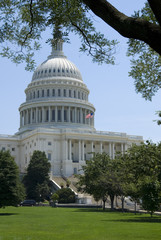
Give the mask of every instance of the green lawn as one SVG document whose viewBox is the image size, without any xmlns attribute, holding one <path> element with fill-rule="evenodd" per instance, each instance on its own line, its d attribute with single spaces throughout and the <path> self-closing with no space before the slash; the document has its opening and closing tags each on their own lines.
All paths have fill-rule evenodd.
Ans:
<svg viewBox="0 0 161 240">
<path fill-rule="evenodd" d="M 141 214 L 135 215 L 131 213 L 103 212 L 101 210 L 66 208 L 37 207 L 20 207 L 16 208 L 12 207 L 8 207 L 4 209 L 0 209 L 0 240 L 75 240 L 138 240 L 161 240 L 161 216 L 155 216 L 151 219 L 149 215 Z"/>
</svg>

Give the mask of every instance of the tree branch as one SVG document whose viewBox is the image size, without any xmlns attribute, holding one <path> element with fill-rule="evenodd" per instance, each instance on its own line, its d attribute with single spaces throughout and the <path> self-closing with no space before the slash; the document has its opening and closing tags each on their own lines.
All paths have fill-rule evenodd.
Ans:
<svg viewBox="0 0 161 240">
<path fill-rule="evenodd" d="M 150 6 L 158 22 L 161 28 L 161 1 L 159 0 L 148 0 Z"/>
<path fill-rule="evenodd" d="M 157 25 L 140 18 L 135 18 L 129 17 L 119 11 L 107 1 L 105 0 L 83 0 L 84 3 L 99 17 L 118 32 L 123 36 L 128 38 L 132 38 L 144 41 L 146 43 L 153 49 L 158 53 L 161 55 L 161 27 Z M 157 2 L 160 0 L 154 0 Z"/>
<path fill-rule="evenodd" d="M 28 36 L 32 34 L 33 28 L 33 18 L 32 5 L 32 0 L 30 0 L 30 14 L 31 18 L 30 31 L 27 33 L 23 42 L 22 44 L 23 46 L 28 38 Z"/>
</svg>

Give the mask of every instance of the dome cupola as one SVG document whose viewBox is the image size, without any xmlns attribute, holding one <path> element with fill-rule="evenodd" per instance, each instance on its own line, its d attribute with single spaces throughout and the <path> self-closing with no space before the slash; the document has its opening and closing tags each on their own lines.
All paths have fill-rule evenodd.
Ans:
<svg viewBox="0 0 161 240">
<path fill-rule="evenodd" d="M 47 60 L 38 66 L 35 71 L 32 78 L 32 82 L 44 79 L 48 79 L 60 77 L 62 78 L 74 79 L 77 81 L 82 81 L 82 79 L 81 74 L 78 68 L 72 62 L 67 59 L 63 52 L 63 42 L 64 41 L 60 40 L 56 43 L 56 47 L 53 46 L 52 49 L 51 55 L 49 55 Z"/>
</svg>

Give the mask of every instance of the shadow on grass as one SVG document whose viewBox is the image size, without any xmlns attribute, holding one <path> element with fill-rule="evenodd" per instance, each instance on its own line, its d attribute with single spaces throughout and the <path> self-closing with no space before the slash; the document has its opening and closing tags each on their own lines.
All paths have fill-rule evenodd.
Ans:
<svg viewBox="0 0 161 240">
<path fill-rule="evenodd" d="M 126 222 L 130 223 L 128 222 L 135 223 L 161 223 L 161 217 L 152 217 L 148 216 L 150 217 L 139 217 L 135 218 L 135 217 L 130 219 L 128 218 L 124 219 L 108 220 L 103 220 L 101 221 L 118 222 L 124 222 L 128 223 Z"/>
<path fill-rule="evenodd" d="M 74 210 L 73 208 L 74 211 L 72 212 L 95 212 L 100 213 L 109 212 L 113 213 L 111 212 L 114 212 L 108 209 L 104 210 L 101 208 L 78 208 Z"/>
<path fill-rule="evenodd" d="M 0 213 L 0 217 L 3 216 L 7 216 L 18 215 L 18 213 Z"/>
</svg>

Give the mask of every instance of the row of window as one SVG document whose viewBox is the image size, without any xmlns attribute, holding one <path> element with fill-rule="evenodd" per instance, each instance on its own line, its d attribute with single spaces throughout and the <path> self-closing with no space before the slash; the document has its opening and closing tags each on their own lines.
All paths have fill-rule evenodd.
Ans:
<svg viewBox="0 0 161 240">
<path fill-rule="evenodd" d="M 45 89 L 47 90 L 41 89 L 43 90 L 39 90 L 32 92 L 28 93 L 27 96 L 27 100 L 31 100 L 36 98 L 51 97 L 65 97 L 76 98 L 84 100 L 87 100 L 87 94 L 83 93 L 85 92 L 80 92 L 75 90 L 67 89 Z"/>
<path fill-rule="evenodd" d="M 5 151 L 10 150 L 8 148 L 4 147 L 1 148 L 2 151 Z M 15 148 L 11 148 L 11 151 L 14 152 L 15 150 Z"/>
<path fill-rule="evenodd" d="M 54 69 L 56 68 L 52 69 L 50 68 L 48 69 L 43 70 L 39 71 L 36 71 L 34 74 L 33 79 L 40 77 L 46 76 L 50 76 L 54 75 L 58 73 L 59 76 L 59 74 L 64 76 L 66 76 L 64 75 L 70 76 L 74 74 L 76 76 L 74 77 L 79 76 L 80 78 L 80 74 L 76 71 L 75 72 L 75 68 L 74 70 L 66 68 L 67 69 L 62 68 Z"/>
</svg>

